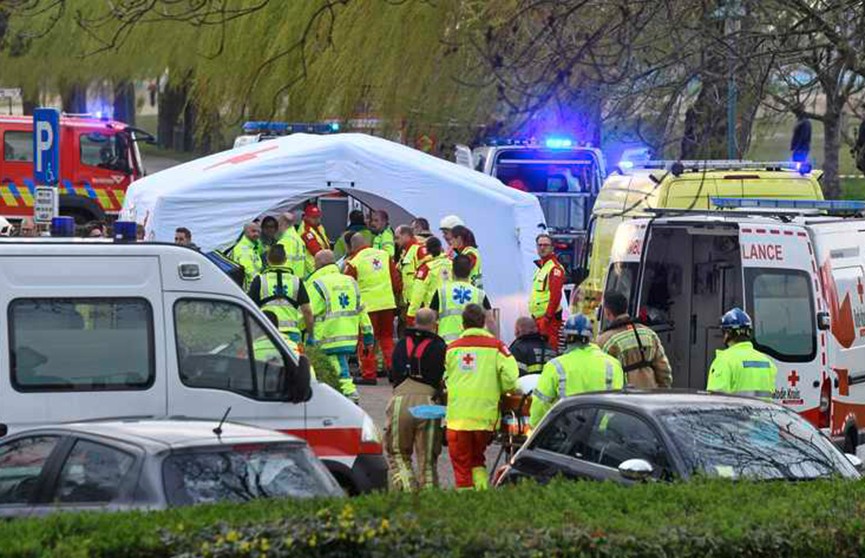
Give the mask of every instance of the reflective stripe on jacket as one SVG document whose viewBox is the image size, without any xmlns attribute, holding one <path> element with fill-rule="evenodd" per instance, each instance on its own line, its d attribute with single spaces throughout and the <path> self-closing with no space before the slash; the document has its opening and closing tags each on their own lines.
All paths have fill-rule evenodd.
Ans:
<svg viewBox="0 0 865 558">
<path fill-rule="evenodd" d="M 726 349 L 717 351 L 716 356 L 710 368 L 706 390 L 729 393 L 733 394 L 771 399 L 776 387 L 777 368 L 772 360 L 764 354 L 754 348 L 751 341 L 737 343 Z"/>
<path fill-rule="evenodd" d="M 428 307 L 434 294 L 444 282 L 452 278 L 452 262 L 446 255 L 442 254 L 437 257 L 431 259 L 418 269 L 415 282 L 412 291 L 412 296 L 410 305 L 407 314 L 410 317 L 414 317 L 419 309 L 424 307 Z"/>
<path fill-rule="evenodd" d="M 336 265 L 331 264 L 321 268 L 311 275 L 307 284 L 312 286 L 308 291 L 310 302 L 315 319 L 315 335 L 323 351 L 328 352 L 337 352 L 342 349 L 353 349 L 358 345 L 359 333 L 371 333 L 371 326 L 368 315 L 361 305 L 359 287 L 354 279 L 340 273 Z"/>
<path fill-rule="evenodd" d="M 445 282 L 438 290 L 438 334 L 449 344 L 457 339 L 463 331 L 462 313 L 466 306 L 472 303 L 482 305 L 486 295 L 481 289 L 477 288 L 466 282 L 457 280 Z"/>
<path fill-rule="evenodd" d="M 259 275 L 260 281 L 259 299 L 261 303 L 261 309 L 271 311 L 278 317 L 278 328 L 281 332 L 293 335 L 295 339 L 299 339 L 302 327 L 301 320 L 302 316 L 297 302 L 301 283 L 299 278 L 286 268 L 276 268 L 270 267 Z"/>
<path fill-rule="evenodd" d="M 367 312 L 373 312 L 395 308 L 394 286 L 391 277 L 391 259 L 385 251 L 368 247 L 361 250 L 349 260 L 349 264 L 357 271 L 357 283 L 360 290 L 362 303 Z"/>
</svg>

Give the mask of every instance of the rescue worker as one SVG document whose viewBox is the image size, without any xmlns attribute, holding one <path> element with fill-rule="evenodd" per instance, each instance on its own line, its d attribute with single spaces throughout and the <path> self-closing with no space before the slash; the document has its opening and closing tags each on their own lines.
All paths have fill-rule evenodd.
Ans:
<svg viewBox="0 0 865 558">
<path fill-rule="evenodd" d="M 396 303 L 401 294 L 401 279 L 394 262 L 385 251 L 371 247 L 368 240 L 362 235 L 356 233 L 351 240 L 352 255 L 346 263 L 344 273 L 356 280 L 360 290 L 361 301 L 371 321 L 375 340 L 372 350 L 360 350 L 358 356 L 360 361 L 362 377 L 356 382 L 361 385 L 377 385 L 377 369 L 376 348 L 382 351 L 385 369 L 390 371 L 393 348 L 393 326 L 396 315 Z"/>
<path fill-rule="evenodd" d="M 607 326 L 598 338 L 597 343 L 603 351 L 618 359 L 622 365 L 628 385 L 643 389 L 670 388 L 672 384 L 672 372 L 662 344 L 656 333 L 651 328 L 635 322 L 627 313 L 628 302 L 626 297 L 619 292 L 604 293 L 603 302 L 603 310 Z"/>
<path fill-rule="evenodd" d="M 534 274 L 532 291 L 530 294 L 529 309 L 531 316 L 535 319 L 539 333 L 544 336 L 551 347 L 557 352 L 559 347 L 559 335 L 562 323 L 561 301 L 565 279 L 565 273 L 554 252 L 552 239 L 546 232 L 536 236 L 536 248 L 540 259 L 534 262 L 538 268 Z"/>
<path fill-rule="evenodd" d="M 383 210 L 376 210 L 371 213 L 369 226 L 374 236 L 371 244 L 373 248 L 385 251 L 391 258 L 395 258 L 395 243 L 394 232 L 389 223 L 389 216 L 387 212 Z"/>
<path fill-rule="evenodd" d="M 337 241 L 334 248 L 334 254 L 337 261 L 341 260 L 350 254 L 350 240 L 353 235 L 357 233 L 364 235 L 372 244 L 374 235 L 367 226 L 365 221 L 363 211 L 355 209 L 349 212 L 349 223 L 346 230 Z"/>
<path fill-rule="evenodd" d="M 260 224 L 261 230 L 260 241 L 262 249 L 262 261 L 266 266 L 267 260 L 267 254 L 270 248 L 278 242 L 279 236 L 279 225 L 277 220 L 275 217 L 268 215 L 263 218 Z"/>
<path fill-rule="evenodd" d="M 429 309 L 421 309 L 418 313 L 414 327 L 407 329 L 406 336 L 397 343 L 393 355 L 393 367 L 388 377 L 394 386 L 393 395 L 387 406 L 384 439 L 385 452 L 388 464 L 391 489 L 408 491 L 417 488 L 438 487 L 437 461 L 441 452 L 442 440 L 441 420 L 415 418 L 410 411 L 414 407 L 433 404 L 439 399 L 445 367 L 446 343 L 435 333 L 437 325 L 435 313 Z M 412 456 L 416 449 L 417 473 L 412 466 Z"/>
<path fill-rule="evenodd" d="M 439 227 L 442 237 L 447 245 L 447 254 L 450 259 L 454 256 L 454 251 L 452 247 L 452 240 L 453 238 L 451 232 L 454 227 L 459 226 L 464 226 L 464 222 L 457 215 L 448 215 L 441 219 Z"/>
<path fill-rule="evenodd" d="M 430 230 L 429 221 L 425 218 L 419 217 L 412 220 L 411 227 L 417 240 L 423 245 L 427 239 L 433 236 Z"/>
<path fill-rule="evenodd" d="M 568 347 L 568 352 L 551 360 L 544 365 L 542 373 L 532 394 L 530 417 L 530 426 L 535 429 L 556 401 L 562 398 L 588 392 L 623 389 L 624 383 L 624 372 L 618 360 L 603 351 L 596 345 L 591 342 L 593 336 L 591 319 L 582 314 L 577 314 L 569 318 L 563 329 Z"/>
<path fill-rule="evenodd" d="M 306 247 L 307 255 L 307 268 L 312 269 L 315 267 L 314 260 L 315 255 L 321 250 L 330 250 L 331 245 L 324 228 L 321 224 L 321 211 L 317 205 L 311 204 L 306 206 L 304 212 L 303 223 L 300 232 L 301 237 Z"/>
<path fill-rule="evenodd" d="M 359 402 L 357 389 L 351 377 L 348 361 L 348 357 L 356 351 L 360 339 L 365 347 L 371 347 L 373 343 L 372 327 L 368 315 L 361 302 L 359 286 L 354 279 L 341 273 L 335 262 L 333 252 L 329 250 L 320 250 L 315 257 L 315 270 L 308 279 L 310 302 L 315 321 L 314 335 L 308 335 L 305 342 L 309 346 L 318 346 L 339 372 L 341 392 L 354 401 Z"/>
<path fill-rule="evenodd" d="M 437 312 L 439 317 L 438 334 L 449 344 L 458 339 L 463 330 L 462 317 L 463 310 L 470 304 L 477 304 L 482 306 L 487 313 L 487 318 L 492 309 L 490 302 L 484 291 L 472 285 L 469 281 L 472 263 L 468 256 L 458 255 L 452 262 L 453 279 L 444 281 L 441 286 L 432 297 L 429 308 Z"/>
<path fill-rule="evenodd" d="M 293 272 L 299 279 L 304 279 L 312 272 L 312 268 L 308 266 L 306 256 L 307 254 L 305 245 L 296 227 L 296 215 L 292 212 L 286 212 L 279 216 L 278 221 L 280 234 L 278 244 L 282 246 L 285 252 L 286 258 L 285 266 Z"/>
<path fill-rule="evenodd" d="M 411 326 L 418 310 L 423 307 L 428 307 L 435 292 L 439 289 L 443 282 L 449 280 L 452 276 L 452 263 L 448 257 L 442 253 L 442 245 L 440 240 L 434 236 L 426 241 L 426 249 L 429 259 L 418 268 L 412 288 L 411 300 L 407 313 L 407 324 Z"/>
<path fill-rule="evenodd" d="M 491 441 L 500 419 L 499 402 L 503 394 L 515 389 L 518 376 L 518 365 L 504 344 L 483 328 L 487 316 L 483 308 L 476 304 L 468 304 L 462 315 L 464 330 L 459 339 L 449 345 L 446 355 L 446 369 L 444 379 L 447 390 L 447 441 L 457 489 L 471 489 L 483 490 L 488 488 L 488 476 L 485 464 L 485 450 Z"/>
<path fill-rule="evenodd" d="M 752 321 L 749 315 L 739 308 L 733 308 L 722 316 L 720 321 L 726 349 L 718 350 L 709 372 L 706 391 L 715 391 L 762 398 L 770 401 L 776 387 L 777 370 L 773 360 L 754 348 L 751 340 L 752 330 Z"/>
<path fill-rule="evenodd" d="M 545 364 L 551 359 L 556 356 L 556 352 L 550 346 L 544 337 L 538 331 L 536 321 L 530 317 L 523 316 L 517 319 L 515 326 L 515 339 L 510 346 L 509 349 L 514 356 L 518 363 L 520 376 L 531 374 L 540 374 Z"/>
<path fill-rule="evenodd" d="M 400 273 L 402 284 L 402 291 L 398 306 L 398 337 L 402 337 L 406 326 L 407 311 L 411 301 L 411 294 L 417 270 L 426 259 L 426 250 L 418 241 L 412 228 L 406 225 L 400 225 L 396 230 L 396 241 L 400 254 L 397 266 Z"/>
<path fill-rule="evenodd" d="M 296 343 L 300 343 L 302 328 L 312 337 L 314 321 L 308 294 L 303 282 L 287 266 L 285 249 L 282 244 L 274 244 L 267 255 L 267 267 L 251 282 L 249 293 L 250 298 L 263 310 L 271 311 L 278 316 L 278 330 Z"/>
<path fill-rule="evenodd" d="M 481 259 L 475 239 L 474 235 L 471 230 L 463 226 L 456 226 L 451 230 L 452 238 L 452 246 L 456 255 L 466 255 L 470 260 L 472 266 L 470 276 L 470 280 L 471 284 L 478 288 L 483 289 L 483 284 Z"/>
<path fill-rule="evenodd" d="M 260 226 L 254 222 L 244 225 L 243 234 L 231 250 L 229 254 L 229 259 L 239 266 L 243 268 L 245 277 L 244 280 L 244 288 L 248 289 L 250 283 L 261 271 L 263 264 L 261 257 L 261 245 L 259 241 L 260 233 Z"/>
</svg>

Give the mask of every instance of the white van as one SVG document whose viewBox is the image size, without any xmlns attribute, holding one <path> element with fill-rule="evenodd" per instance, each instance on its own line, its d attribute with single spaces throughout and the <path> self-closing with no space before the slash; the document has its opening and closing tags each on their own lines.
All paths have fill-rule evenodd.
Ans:
<svg viewBox="0 0 865 558">
<path fill-rule="evenodd" d="M 774 401 L 798 412 L 828 434 L 849 453 L 854 453 L 865 425 L 865 218 L 835 216 L 831 213 L 862 214 L 864 202 L 749 199 L 721 199 L 714 202 L 730 211 L 659 212 L 656 218 L 631 220 L 620 225 L 615 235 L 604 292 L 617 291 L 629 296 L 631 313 L 658 332 L 673 366 L 674 387 L 705 389 L 707 371 L 723 340 L 718 319 L 727 309 L 739 306 L 753 317 L 755 347 L 775 359 L 778 369 Z"/>
<path fill-rule="evenodd" d="M 332 388 L 313 381 L 311 399 L 304 403 L 289 403 L 292 391 L 308 392 L 303 386 L 290 385 L 309 363 L 293 354 L 261 312 L 233 281 L 201 253 L 185 247 L 147 243 L 41 240 L 0 242 L 0 304 L 8 326 L 0 329 L 0 418 L 12 431 L 37 425 L 115 417 L 184 417 L 214 420 L 214 427 L 229 409 L 228 419 L 304 437 L 349 493 L 386 487 L 386 469 L 379 432 L 369 415 Z"/>
</svg>

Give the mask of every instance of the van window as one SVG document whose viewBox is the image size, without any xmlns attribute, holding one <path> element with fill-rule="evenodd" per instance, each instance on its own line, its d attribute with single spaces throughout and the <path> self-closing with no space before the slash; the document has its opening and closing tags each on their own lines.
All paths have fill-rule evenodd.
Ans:
<svg viewBox="0 0 865 558">
<path fill-rule="evenodd" d="M 610 267 L 608 272 L 606 284 L 604 292 L 618 292 L 625 296 L 633 304 L 632 296 L 636 294 L 635 288 L 639 269 L 639 262 L 614 262 Z M 607 326 L 606 321 L 603 317 L 604 313 L 602 312 L 602 328 Z"/>
<path fill-rule="evenodd" d="M 747 268 L 745 272 L 745 279 L 747 306 L 754 321 L 754 343 L 756 348 L 779 360 L 789 362 L 806 362 L 812 360 L 816 354 L 815 315 L 810 276 L 805 271 L 761 268 Z"/>
<path fill-rule="evenodd" d="M 266 331 L 248 312 L 238 305 L 222 301 L 185 299 L 175 303 L 175 322 L 180 378 L 185 385 L 195 388 L 217 389 L 235 392 L 255 399 L 268 400 L 285 400 L 281 384 L 285 362 L 282 352 Z"/>
<path fill-rule="evenodd" d="M 153 382 L 155 371 L 152 308 L 147 300 L 136 298 L 16 299 L 9 306 L 10 353 L 13 386 L 19 391 L 87 391 L 148 389 Z"/>
<path fill-rule="evenodd" d="M 33 162 L 33 134 L 30 132 L 16 131 L 5 132 L 3 139 L 4 141 L 4 160 L 18 162 Z"/>
</svg>

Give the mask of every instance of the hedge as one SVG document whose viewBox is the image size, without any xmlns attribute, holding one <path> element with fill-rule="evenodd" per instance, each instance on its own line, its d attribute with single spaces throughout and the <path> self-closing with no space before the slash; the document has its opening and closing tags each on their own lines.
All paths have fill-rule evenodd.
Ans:
<svg viewBox="0 0 865 558">
<path fill-rule="evenodd" d="M 333 365 L 326 355 L 320 349 L 314 347 L 306 347 L 304 353 L 309 360 L 312 368 L 314 369 L 318 382 L 326 384 L 332 387 L 338 391 L 342 391 L 339 381 L 339 371 Z"/>
<path fill-rule="evenodd" d="M 63 514 L 41 519 L 16 520 L 0 525 L 0 556 L 31 557 L 128 556 L 132 557 L 323 556 L 369 556 L 394 558 L 404 556 L 498 556 L 737 557 L 851 557 L 861 555 L 865 540 L 865 484 L 844 481 L 743 483 L 651 484 L 627 488 L 611 484 L 555 482 L 543 487 L 530 483 L 484 493 L 431 491 L 420 494 L 373 494 L 351 499 L 296 501 L 261 501 L 240 505 L 216 505 L 148 513 L 94 514 Z"/>
</svg>

